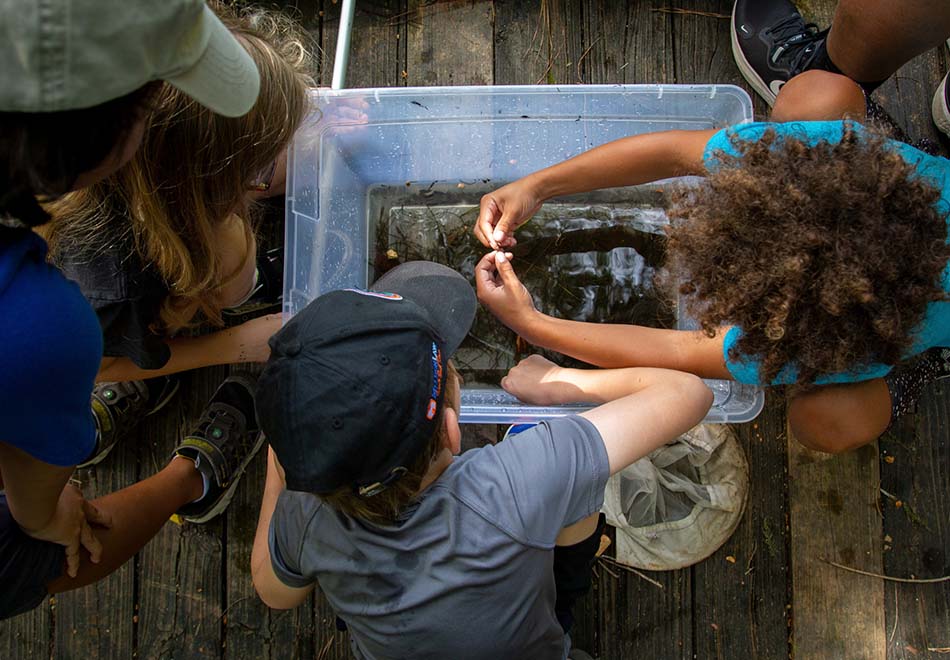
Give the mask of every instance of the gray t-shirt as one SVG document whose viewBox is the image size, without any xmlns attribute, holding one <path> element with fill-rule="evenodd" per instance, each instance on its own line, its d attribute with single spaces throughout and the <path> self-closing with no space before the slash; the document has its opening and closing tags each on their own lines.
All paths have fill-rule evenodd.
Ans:
<svg viewBox="0 0 950 660">
<path fill-rule="evenodd" d="M 393 526 L 380 527 L 342 515 L 311 494 L 285 491 L 279 496 L 270 530 L 270 548 L 275 574 L 288 586 L 300 588 L 316 582 L 340 618 L 347 623 L 357 656 L 371 659 L 520 658 L 564 658 L 564 634 L 554 615 L 555 591 L 552 565 L 554 541 L 561 529 L 601 509 L 609 468 L 605 446 L 593 423 L 576 416 L 547 421 L 498 445 L 471 450 L 456 459 Z"/>
</svg>

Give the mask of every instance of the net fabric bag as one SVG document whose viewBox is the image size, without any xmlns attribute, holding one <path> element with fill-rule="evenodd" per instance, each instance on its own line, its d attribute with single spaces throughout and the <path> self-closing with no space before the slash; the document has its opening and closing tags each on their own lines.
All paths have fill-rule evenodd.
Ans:
<svg viewBox="0 0 950 660">
<path fill-rule="evenodd" d="M 748 493 L 748 464 L 731 427 L 719 424 L 702 424 L 612 476 L 608 481 L 603 509 L 609 524 L 616 527 L 616 560 L 624 564 L 650 570 L 670 570 L 697 563 L 717 550 L 733 533 L 743 513 Z"/>
</svg>

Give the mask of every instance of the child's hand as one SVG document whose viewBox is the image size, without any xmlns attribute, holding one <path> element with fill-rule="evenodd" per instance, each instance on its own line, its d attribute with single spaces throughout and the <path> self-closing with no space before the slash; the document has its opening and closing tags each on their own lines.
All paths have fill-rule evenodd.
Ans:
<svg viewBox="0 0 950 660">
<path fill-rule="evenodd" d="M 580 391 L 567 380 L 568 371 L 539 355 L 531 355 L 519 362 L 501 381 L 501 387 L 525 403 L 537 405 L 550 405 L 575 402 L 580 400 Z"/>
<path fill-rule="evenodd" d="M 65 546 L 66 572 L 69 577 L 76 577 L 80 563 L 80 547 L 85 548 L 89 555 L 91 563 L 99 563 L 102 555 L 102 545 L 92 530 L 92 525 L 108 529 L 112 524 L 112 517 L 84 499 L 82 493 L 75 485 L 67 484 L 60 495 L 54 515 L 43 529 L 33 531 L 23 530 L 31 537 Z"/>
<path fill-rule="evenodd" d="M 510 252 L 507 256 L 502 252 L 490 252 L 483 257 L 475 268 L 476 288 L 479 301 L 504 324 L 516 332 L 528 323 L 536 312 L 531 295 L 517 277 L 510 262 Z"/>
<path fill-rule="evenodd" d="M 537 212 L 543 203 L 526 179 L 521 179 L 485 195 L 481 199 L 479 216 L 474 229 L 474 233 L 481 243 L 494 250 L 511 247 L 517 243 L 512 233 Z"/>
</svg>

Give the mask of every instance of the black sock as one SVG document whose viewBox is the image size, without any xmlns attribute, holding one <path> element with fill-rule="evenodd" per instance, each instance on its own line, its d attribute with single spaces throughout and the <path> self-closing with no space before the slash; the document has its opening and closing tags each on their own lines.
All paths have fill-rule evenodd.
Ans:
<svg viewBox="0 0 950 660">
<path fill-rule="evenodd" d="M 950 375 L 950 349 L 932 348 L 919 356 L 916 360 L 909 364 L 900 366 L 891 371 L 884 379 L 891 399 L 891 423 L 898 417 L 916 412 L 920 394 L 924 386 L 938 378 Z"/>
<path fill-rule="evenodd" d="M 812 60 L 809 68 L 823 70 L 838 74 L 844 75 L 842 71 L 834 64 L 827 52 L 827 29 L 824 37 L 816 47 L 816 52 Z"/>
</svg>

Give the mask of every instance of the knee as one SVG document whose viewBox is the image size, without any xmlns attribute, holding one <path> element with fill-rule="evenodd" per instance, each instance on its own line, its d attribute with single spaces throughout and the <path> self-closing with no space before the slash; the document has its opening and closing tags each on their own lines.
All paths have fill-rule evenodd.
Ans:
<svg viewBox="0 0 950 660">
<path fill-rule="evenodd" d="M 817 397 L 805 395 L 791 400 L 788 410 L 789 427 L 796 440 L 805 447 L 812 450 L 830 454 L 840 454 L 862 446 L 874 440 L 874 437 L 868 438 L 857 429 L 848 424 L 827 407 L 824 401 Z"/>
<path fill-rule="evenodd" d="M 788 81 L 782 88 L 776 99 L 771 115 L 771 120 L 776 122 L 842 119 L 846 117 L 863 120 L 866 114 L 866 103 L 863 91 L 859 85 L 846 76 L 818 70 L 813 70 L 802 73 Z"/>
</svg>

